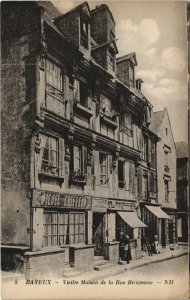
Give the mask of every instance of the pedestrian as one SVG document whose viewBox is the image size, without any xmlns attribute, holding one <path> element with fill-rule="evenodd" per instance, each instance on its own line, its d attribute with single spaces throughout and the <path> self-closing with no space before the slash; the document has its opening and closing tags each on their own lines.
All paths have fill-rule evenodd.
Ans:
<svg viewBox="0 0 190 300">
<path fill-rule="evenodd" d="M 131 250 L 130 243 L 130 239 L 128 235 L 126 235 L 126 239 L 125 254 L 125 259 L 127 262 L 128 265 L 132 259 Z"/>
<path fill-rule="evenodd" d="M 120 232 L 119 245 L 119 256 L 121 260 L 125 260 L 125 255 L 126 257 L 125 253 L 125 249 L 127 241 L 126 243 L 126 237 L 124 233 L 125 232 Z"/>
</svg>

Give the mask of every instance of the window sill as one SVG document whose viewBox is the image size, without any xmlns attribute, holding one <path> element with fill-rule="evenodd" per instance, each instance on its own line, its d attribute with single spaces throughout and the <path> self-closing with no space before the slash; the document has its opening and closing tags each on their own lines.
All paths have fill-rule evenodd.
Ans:
<svg viewBox="0 0 190 300">
<path fill-rule="evenodd" d="M 60 175 L 53 174 L 42 172 L 38 174 L 38 176 L 41 184 L 43 180 L 44 179 L 48 179 L 52 180 L 51 179 L 55 180 L 59 182 L 60 186 L 61 187 L 64 181 L 64 177 L 58 176 Z"/>
<path fill-rule="evenodd" d="M 100 117 L 102 122 L 116 129 L 118 126 L 118 124 L 114 121 L 110 119 L 110 118 L 103 114 L 101 114 Z"/>
<path fill-rule="evenodd" d="M 81 112 L 89 118 L 91 118 L 93 114 L 93 112 L 88 108 L 82 105 L 78 102 L 75 102 L 74 107 L 75 110 Z"/>
<path fill-rule="evenodd" d="M 120 131 L 125 134 L 129 136 L 129 137 L 133 137 L 133 130 L 128 128 L 124 126 L 121 126 Z"/>
</svg>

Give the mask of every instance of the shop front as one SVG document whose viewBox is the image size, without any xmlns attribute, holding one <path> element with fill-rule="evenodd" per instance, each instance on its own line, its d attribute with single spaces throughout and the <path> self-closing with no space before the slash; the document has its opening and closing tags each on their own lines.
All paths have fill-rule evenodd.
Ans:
<svg viewBox="0 0 190 300">
<path fill-rule="evenodd" d="M 142 247 L 145 249 L 150 243 L 155 242 L 157 243 L 157 250 L 158 250 L 160 246 L 165 247 L 168 245 L 168 232 L 167 230 L 168 226 L 168 222 L 169 216 L 162 210 L 160 206 L 152 205 L 144 205 L 142 208 L 142 219 L 148 226 L 143 232 Z"/>
<path fill-rule="evenodd" d="M 115 241 L 119 242 L 120 238 L 120 233 L 123 232 L 124 234 L 129 236 L 132 255 L 132 259 L 135 260 L 140 258 L 141 256 L 141 229 L 147 226 L 140 220 L 134 207 L 134 203 L 130 202 L 128 203 L 121 201 L 109 201 L 108 216 L 108 227 L 114 228 L 114 233 L 112 229 L 108 231 L 110 241 L 112 237 Z"/>
<path fill-rule="evenodd" d="M 94 251 L 94 255 L 97 256 L 105 256 L 105 244 L 107 241 L 107 203 L 107 199 L 103 198 L 95 198 L 95 196 L 92 200 L 92 242 L 95 246 Z"/>
<path fill-rule="evenodd" d="M 38 260 L 35 258 L 35 262 L 39 261 L 41 254 L 45 255 L 47 260 L 48 254 L 53 253 L 49 257 L 50 260 L 55 262 L 55 270 L 59 266 L 63 272 L 65 266 L 69 265 L 78 269 L 87 269 L 87 263 L 89 270 L 94 268 L 90 263 L 94 255 L 94 247 L 92 243 L 89 230 L 91 222 L 92 198 L 88 195 L 81 195 L 57 193 L 47 191 L 33 190 L 32 213 L 32 228 L 31 241 L 32 249 L 31 253 L 27 253 L 27 256 L 30 266 L 36 252 L 38 256 Z M 62 254 L 60 257 L 60 250 Z M 80 262 L 84 259 L 83 263 Z M 59 257 L 58 257 L 57 253 L 59 253 Z"/>
</svg>

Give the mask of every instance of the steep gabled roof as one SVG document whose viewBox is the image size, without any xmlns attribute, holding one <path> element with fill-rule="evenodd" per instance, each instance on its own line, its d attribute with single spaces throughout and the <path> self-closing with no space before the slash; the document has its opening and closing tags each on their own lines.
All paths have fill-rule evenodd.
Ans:
<svg viewBox="0 0 190 300">
<path fill-rule="evenodd" d="M 187 158 L 188 156 L 188 144 L 185 142 L 176 142 L 176 148 L 177 154 L 177 158 Z"/>
<path fill-rule="evenodd" d="M 163 119 L 164 117 L 165 111 L 163 110 L 164 111 L 160 111 L 154 112 L 154 128 L 156 133 L 158 133 L 160 127 Z"/>
<path fill-rule="evenodd" d="M 136 54 L 137 53 L 134 52 L 130 53 L 126 55 L 119 57 L 116 59 L 117 63 L 119 63 L 126 60 L 130 60 L 134 62 L 135 66 L 137 66 Z"/>
<path fill-rule="evenodd" d="M 79 10 L 85 12 L 86 16 L 87 14 L 90 19 L 91 15 L 90 9 L 88 3 L 89 2 L 84 2 L 82 3 L 70 10 L 64 14 L 61 15 L 54 19 L 55 23 L 61 19 L 64 18 L 70 14 L 71 14 L 75 11 Z"/>
</svg>

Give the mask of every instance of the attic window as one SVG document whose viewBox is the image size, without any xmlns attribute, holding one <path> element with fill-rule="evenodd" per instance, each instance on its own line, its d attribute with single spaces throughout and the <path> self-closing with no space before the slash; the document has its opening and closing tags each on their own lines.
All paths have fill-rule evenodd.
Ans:
<svg viewBox="0 0 190 300">
<path fill-rule="evenodd" d="M 114 71 L 115 69 L 115 56 L 114 52 L 110 49 L 108 49 L 108 69 Z"/>
<path fill-rule="evenodd" d="M 80 21 L 80 37 L 81 45 L 86 48 L 88 49 L 89 48 L 88 43 L 88 22 L 82 17 L 84 16 L 81 16 Z"/>
<path fill-rule="evenodd" d="M 134 67 L 132 63 L 130 65 L 129 72 L 129 76 L 130 86 L 134 86 Z"/>
<path fill-rule="evenodd" d="M 168 134 L 168 128 L 166 128 L 166 137 Z"/>
</svg>

